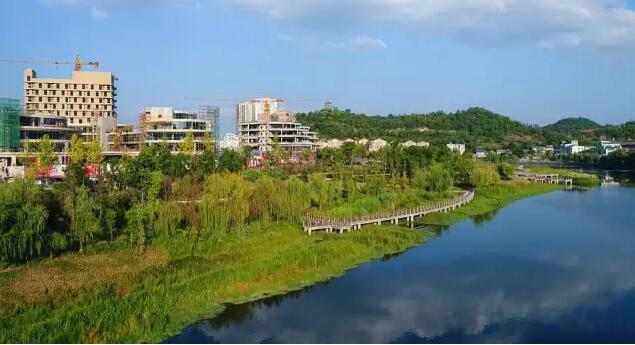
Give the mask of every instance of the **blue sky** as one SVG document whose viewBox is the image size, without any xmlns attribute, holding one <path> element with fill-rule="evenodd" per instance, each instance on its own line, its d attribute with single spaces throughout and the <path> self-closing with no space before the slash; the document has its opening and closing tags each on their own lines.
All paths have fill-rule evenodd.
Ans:
<svg viewBox="0 0 635 345">
<path fill-rule="evenodd" d="M 193 109 L 201 102 L 221 105 L 223 131 L 232 131 L 234 101 L 188 100 L 187 97 L 230 97 L 245 98 L 269 93 L 289 100 L 287 108 L 298 112 L 322 107 L 321 99 L 330 98 L 338 107 L 371 114 L 395 114 L 441 110 L 452 111 L 473 106 L 482 106 L 527 123 L 545 124 L 566 116 L 586 116 L 602 123 L 616 123 L 635 119 L 635 2 L 608 0 L 303 0 L 219 0 L 1 0 L 0 5 L 0 58 L 50 59 L 71 60 L 76 53 L 101 63 L 100 70 L 112 71 L 118 77 L 120 122 L 134 122 L 140 107 L 156 105 Z M 27 65 L 0 63 L 0 97 L 22 97 L 22 70 Z M 69 77 L 71 66 L 34 65 L 40 76 Z"/>
</svg>

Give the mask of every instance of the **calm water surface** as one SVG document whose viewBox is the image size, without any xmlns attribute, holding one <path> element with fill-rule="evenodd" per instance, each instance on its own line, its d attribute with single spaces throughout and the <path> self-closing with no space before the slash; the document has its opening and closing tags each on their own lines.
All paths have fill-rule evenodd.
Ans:
<svg viewBox="0 0 635 345">
<path fill-rule="evenodd" d="M 607 183 L 603 187 L 583 192 L 556 192 L 519 201 L 495 213 L 457 223 L 430 241 L 401 255 L 363 265 L 340 278 L 288 295 L 230 307 L 221 316 L 193 324 L 168 342 L 312 343 L 335 342 L 396 342 L 400 343 L 451 342 L 635 342 L 635 189 Z"/>
</svg>

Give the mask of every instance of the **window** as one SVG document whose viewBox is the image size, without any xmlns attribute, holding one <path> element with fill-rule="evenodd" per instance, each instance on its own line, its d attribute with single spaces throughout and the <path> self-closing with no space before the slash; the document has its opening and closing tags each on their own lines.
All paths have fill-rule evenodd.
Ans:
<svg viewBox="0 0 635 345">
<path fill-rule="evenodd" d="M 82 84 L 82 90 L 85 90 L 86 88 L 86 84 Z"/>
<path fill-rule="evenodd" d="M 82 124 L 83 123 L 82 119 L 79 119 L 79 124 Z"/>
<path fill-rule="evenodd" d="M 75 89 L 77 89 L 77 84 L 73 84 L 73 89 L 77 90 Z"/>
<path fill-rule="evenodd" d="M 60 84 L 58 82 L 56 85 L 56 88 L 60 88 Z"/>
<path fill-rule="evenodd" d="M 27 81 L 30 81 L 31 80 L 31 76 L 27 76 Z"/>
</svg>

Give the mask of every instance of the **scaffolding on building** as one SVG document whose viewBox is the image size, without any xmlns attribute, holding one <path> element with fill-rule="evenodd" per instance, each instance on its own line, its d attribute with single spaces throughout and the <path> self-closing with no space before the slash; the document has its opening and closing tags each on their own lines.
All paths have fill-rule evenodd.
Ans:
<svg viewBox="0 0 635 345">
<path fill-rule="evenodd" d="M 0 98 L 0 151 L 17 151 L 20 146 L 20 132 L 19 128 L 20 104 L 18 99 Z"/>
</svg>

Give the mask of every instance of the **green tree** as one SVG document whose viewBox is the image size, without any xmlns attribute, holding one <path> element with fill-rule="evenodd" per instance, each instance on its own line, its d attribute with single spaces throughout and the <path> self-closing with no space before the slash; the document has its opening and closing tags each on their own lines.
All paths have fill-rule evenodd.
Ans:
<svg viewBox="0 0 635 345">
<path fill-rule="evenodd" d="M 42 139 L 39 144 L 39 150 L 38 157 L 39 163 L 41 167 L 47 167 L 53 164 L 57 161 L 57 156 L 56 158 L 54 147 L 54 143 L 50 139 L 48 135 L 44 135 Z"/>
<path fill-rule="evenodd" d="M 43 194 L 39 187 L 29 180 L 18 179 L 12 183 L 0 185 L 0 260 L 10 262 L 21 261 L 40 254 L 46 243 L 45 227 L 48 217 L 48 212 L 44 204 Z"/>
<path fill-rule="evenodd" d="M 69 151 L 69 156 L 72 164 L 77 164 L 83 167 L 85 163 L 86 157 L 86 149 L 84 144 L 81 138 L 76 134 L 71 135 L 71 139 Z"/>
<path fill-rule="evenodd" d="M 83 252 L 85 244 L 89 243 L 100 230 L 99 221 L 93 210 L 93 200 L 89 197 L 88 188 L 81 186 L 75 190 L 67 192 L 64 201 L 64 209 L 69 221 L 69 228 L 72 239 L 79 243 L 79 253 Z"/>
<path fill-rule="evenodd" d="M 228 149 L 224 149 L 219 159 L 218 167 L 220 171 L 229 172 L 236 172 L 240 171 L 243 167 L 243 158 L 240 153 L 234 150 Z"/>
<path fill-rule="evenodd" d="M 182 153 L 190 157 L 194 155 L 195 151 L 195 145 L 192 132 L 187 132 L 184 138 L 182 143 L 180 144 L 179 149 L 180 153 Z"/>
<path fill-rule="evenodd" d="M 443 192 L 447 190 L 452 187 L 454 179 L 451 174 L 442 164 L 438 163 L 432 164 L 427 173 L 427 177 L 426 190 L 434 192 Z"/>
<path fill-rule="evenodd" d="M 99 141 L 92 141 L 86 144 L 86 159 L 87 163 L 97 165 L 101 165 L 103 161 L 103 156 L 101 144 Z"/>
<path fill-rule="evenodd" d="M 503 162 L 497 166 L 498 174 L 499 172 L 500 177 L 506 180 L 511 180 L 514 176 L 515 170 L 514 166 L 508 163 Z"/>
</svg>

